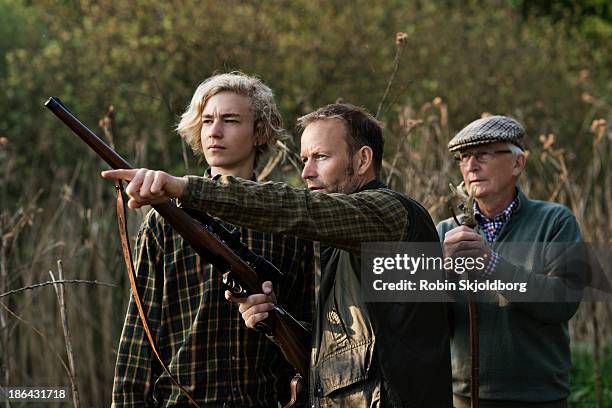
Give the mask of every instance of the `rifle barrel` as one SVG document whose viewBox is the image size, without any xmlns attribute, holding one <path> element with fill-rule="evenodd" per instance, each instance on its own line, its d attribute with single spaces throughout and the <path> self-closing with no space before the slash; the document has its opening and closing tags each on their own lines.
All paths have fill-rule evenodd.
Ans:
<svg viewBox="0 0 612 408">
<path fill-rule="evenodd" d="M 206 228 L 196 221 L 182 209 L 178 207 L 169 199 L 166 203 L 151 205 L 173 228 L 179 234 L 200 254 L 213 254 L 223 259 L 239 279 L 241 285 L 251 294 L 262 293 L 261 282 L 256 272 L 226 245 L 209 232 Z M 273 334 L 279 344 L 286 358 L 300 374 L 307 378 L 308 374 L 309 344 L 310 333 L 304 326 L 278 306 L 270 314 L 273 330 Z M 94 133 L 78 120 L 57 97 L 50 97 L 44 105 L 51 111 L 88 145 L 107 163 L 114 169 L 132 169 L 132 166 Z"/>
<path fill-rule="evenodd" d="M 132 169 L 132 166 L 94 133 L 78 120 L 66 107 L 58 97 L 50 97 L 44 105 L 50 110 L 101 157 L 105 161 L 114 169 Z"/>
</svg>

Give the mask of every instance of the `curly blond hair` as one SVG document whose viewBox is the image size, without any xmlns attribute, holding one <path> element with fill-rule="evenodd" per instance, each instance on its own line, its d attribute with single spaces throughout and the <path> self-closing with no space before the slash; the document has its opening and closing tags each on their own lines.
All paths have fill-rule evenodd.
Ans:
<svg viewBox="0 0 612 408">
<path fill-rule="evenodd" d="M 239 72 L 231 72 L 210 77 L 200 84 L 196 90 L 186 110 L 182 115 L 176 129 L 179 134 L 191 147 L 196 155 L 203 156 L 203 150 L 200 136 L 202 125 L 202 113 L 209 99 L 213 96 L 222 92 L 232 92 L 249 98 L 254 119 L 254 132 L 257 145 L 255 159 L 256 166 L 260 157 L 272 147 L 275 146 L 277 140 L 282 140 L 286 138 L 286 133 L 282 125 L 282 119 L 275 102 L 272 90 L 259 79 Z"/>
</svg>

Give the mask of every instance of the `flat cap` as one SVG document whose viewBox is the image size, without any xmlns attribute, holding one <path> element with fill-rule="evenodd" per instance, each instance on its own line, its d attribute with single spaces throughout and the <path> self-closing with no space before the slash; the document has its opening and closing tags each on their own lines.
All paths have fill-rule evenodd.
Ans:
<svg viewBox="0 0 612 408">
<path fill-rule="evenodd" d="M 514 119 L 506 116 L 490 116 L 473 121 L 459 132 L 448 144 L 448 149 L 452 152 L 480 145 L 498 142 L 506 142 L 514 144 L 523 149 L 522 139 L 525 133 L 524 129 L 521 124 Z"/>
</svg>

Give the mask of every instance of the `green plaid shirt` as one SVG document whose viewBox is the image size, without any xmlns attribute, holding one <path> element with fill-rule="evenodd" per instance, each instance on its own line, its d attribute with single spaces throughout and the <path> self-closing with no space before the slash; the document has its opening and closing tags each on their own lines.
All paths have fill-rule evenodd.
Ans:
<svg viewBox="0 0 612 408">
<path fill-rule="evenodd" d="M 393 241 L 400 241 L 405 238 L 408 230 L 408 221 L 405 208 L 401 201 L 395 197 L 391 190 L 378 188 L 351 194 L 329 194 L 291 187 L 283 183 L 268 182 L 258 183 L 229 176 L 221 176 L 216 181 L 196 176 L 188 176 L 188 186 L 185 196 L 181 198 L 181 207 L 206 209 L 210 214 L 232 223 L 263 231 L 294 235 L 304 239 L 321 242 L 356 253 L 360 252 L 362 242 Z"/>
<path fill-rule="evenodd" d="M 378 180 L 373 180 L 362 187 L 361 191 L 351 194 L 329 194 L 294 188 L 282 183 L 256 183 L 228 176 L 222 177 L 215 181 L 189 175 L 186 192 L 181 199 L 181 206 L 188 208 L 206 208 L 209 213 L 226 221 L 264 231 L 294 235 L 301 238 L 321 242 L 321 258 L 326 258 L 325 247 L 334 247 L 359 255 L 363 242 L 408 241 L 413 237 L 428 237 L 437 242 L 431 219 L 423 214 L 415 214 L 398 194 L 387 188 Z M 381 329 L 373 350 L 376 359 L 380 359 L 368 374 L 384 370 L 389 374 L 382 389 L 385 394 L 400 393 L 392 388 L 405 383 L 400 361 L 418 364 L 419 375 L 413 375 L 406 389 L 417 389 L 421 384 L 426 391 L 419 395 L 429 401 L 450 401 L 450 362 L 446 305 L 430 303 L 415 304 L 386 304 L 384 308 L 373 308 L 368 311 L 370 320 Z M 321 406 L 339 401 L 338 406 L 347 406 L 357 384 L 353 383 L 343 388 L 338 385 L 351 376 L 334 377 L 334 361 L 339 362 L 335 370 L 350 367 L 353 363 L 361 365 L 367 356 L 358 356 L 358 349 L 354 348 L 345 356 L 355 356 L 355 361 L 348 357 L 335 361 L 334 352 L 341 352 L 334 347 L 325 363 L 314 370 L 310 378 L 326 378 L 335 391 L 327 398 L 313 397 L 320 392 L 315 381 L 310 382 L 311 403 Z M 315 339 L 311 362 L 315 361 L 325 329 L 323 322 L 329 319 L 325 305 L 334 302 L 334 307 L 343 308 L 352 307 L 334 301 L 326 288 L 336 285 L 333 273 L 343 274 L 349 267 L 336 265 L 322 271 L 321 288 L 314 333 Z M 426 362 L 420 361 L 413 351 L 422 347 L 422 355 L 435 357 Z M 403 321 L 401 325 L 388 325 L 388 313 Z M 397 359 L 397 338 L 407 347 L 399 352 L 400 364 L 394 363 Z M 425 380 L 432 378 L 439 380 L 435 388 Z M 412 214 L 422 218 L 411 225 Z M 392 330 L 395 336 L 384 336 Z M 409 401 L 404 392 L 401 398 Z M 371 377 L 375 383 L 380 378 Z M 354 316 L 350 310 L 346 314 Z"/>
<path fill-rule="evenodd" d="M 279 348 L 263 335 L 246 328 L 237 307 L 225 300 L 220 271 L 214 268 L 194 252 L 153 209 L 147 215 L 138 234 L 135 250 L 135 265 L 140 296 L 157 346 L 162 358 L 178 381 L 189 391 L 199 404 L 218 406 L 226 401 L 230 407 L 277 407 L 277 401 L 286 402 L 289 381 L 293 375 L 293 370 L 283 357 Z M 161 369 L 152 352 L 141 324 L 135 304 L 131 296 L 118 350 L 113 393 L 113 406 L 120 407 L 144 406 L 188 406 L 187 399 Z M 242 238 L 252 251 L 265 257 L 288 276 L 275 290 L 279 300 L 298 320 L 312 321 L 313 295 L 313 248 L 311 243 L 293 237 L 275 235 L 241 227 Z"/>
</svg>

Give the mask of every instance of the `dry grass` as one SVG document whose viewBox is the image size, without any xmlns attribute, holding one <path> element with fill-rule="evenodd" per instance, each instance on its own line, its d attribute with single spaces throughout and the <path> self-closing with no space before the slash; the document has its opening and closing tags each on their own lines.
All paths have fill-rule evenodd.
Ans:
<svg viewBox="0 0 612 408">
<path fill-rule="evenodd" d="M 66 286 L 66 309 L 72 332 L 72 347 L 81 400 L 84 406 L 109 406 L 116 350 L 129 291 L 122 263 L 113 206 L 113 186 L 97 176 L 103 164 L 84 148 L 83 155 L 71 163 L 71 171 L 58 172 L 43 193 L 29 190 L 26 179 L 16 212 L 1 212 L 0 293 L 48 280 L 48 271 L 54 270 L 58 259 L 62 259 L 64 278 L 113 283 L 117 287 L 83 284 Z M 610 133 L 604 120 L 585 118 L 585 128 L 579 136 L 582 144 L 591 145 L 591 157 L 583 175 L 573 172 L 573 146 L 558 146 L 553 135 L 538 137 L 531 136 L 528 170 L 520 182 L 530 197 L 560 202 L 569 207 L 577 217 L 586 241 L 609 242 L 611 229 L 609 211 L 611 178 L 608 166 L 610 155 Z M 452 133 L 445 103 L 439 98 L 418 108 L 407 106 L 400 108 L 397 122 L 387 124 L 388 143 L 384 179 L 395 189 L 405 192 L 421 201 L 437 220 L 448 217 L 449 182 L 456 184 L 460 181 L 458 169 L 445 147 Z M 65 348 L 59 308 L 51 286 L 16 293 L 1 298 L 0 316 L 2 384 L 69 386 L 65 370 L 68 365 Z M 573 339 L 593 341 L 597 349 L 612 336 L 612 311 L 609 304 L 583 304 L 570 326 Z M 6 143 L 0 146 L 5 174 L 11 174 L 15 169 Z M 281 173 L 279 156 L 274 156 L 266 171 L 281 177 L 296 177 Z M 146 148 L 141 144 L 133 149 L 138 162 L 146 162 Z M 130 215 L 130 227 L 133 235 L 142 217 L 142 212 Z"/>
</svg>

